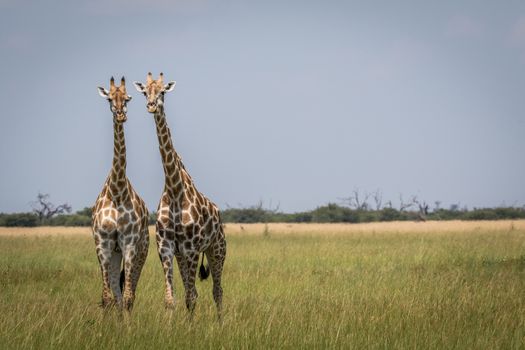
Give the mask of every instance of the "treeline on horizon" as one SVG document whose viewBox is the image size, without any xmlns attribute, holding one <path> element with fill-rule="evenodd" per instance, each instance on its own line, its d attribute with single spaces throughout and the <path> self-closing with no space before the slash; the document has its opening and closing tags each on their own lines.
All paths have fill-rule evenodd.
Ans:
<svg viewBox="0 0 525 350">
<path fill-rule="evenodd" d="M 294 213 L 285 213 L 278 210 L 263 207 L 262 203 L 250 207 L 240 208 L 228 208 L 221 211 L 221 216 L 224 223 L 355 223 L 401 221 L 454 220 L 492 220 L 515 219 L 525 219 L 525 207 L 517 207 L 475 208 L 471 210 L 454 205 L 447 209 L 435 208 L 430 212 L 426 206 L 419 206 L 419 209 L 384 207 L 375 209 L 369 208 L 358 208 L 332 203 L 318 207 L 314 210 Z M 0 213 L 0 226 L 13 227 L 58 226 L 90 226 L 92 209 L 87 207 L 74 213 L 68 214 L 58 214 L 51 217 L 43 217 L 34 212 L 16 213 Z M 154 211 L 150 216 L 150 224 L 155 224 L 156 214 Z"/>
</svg>

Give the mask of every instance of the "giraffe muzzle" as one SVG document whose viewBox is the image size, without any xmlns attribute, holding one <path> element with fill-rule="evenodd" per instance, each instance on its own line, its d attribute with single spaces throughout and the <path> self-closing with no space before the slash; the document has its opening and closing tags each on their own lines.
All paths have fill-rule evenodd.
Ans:
<svg viewBox="0 0 525 350">
<path fill-rule="evenodd" d="M 148 102 L 147 105 L 148 112 L 153 113 L 156 111 L 157 105 L 155 102 Z"/>
<path fill-rule="evenodd" d="M 126 113 L 125 115 L 122 111 L 117 111 L 115 114 L 115 119 L 116 117 L 117 121 L 121 122 L 125 122 L 127 119 Z"/>
</svg>

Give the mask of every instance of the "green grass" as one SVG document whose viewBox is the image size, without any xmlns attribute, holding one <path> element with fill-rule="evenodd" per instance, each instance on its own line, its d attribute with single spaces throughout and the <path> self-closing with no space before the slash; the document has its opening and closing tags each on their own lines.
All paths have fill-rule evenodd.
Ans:
<svg viewBox="0 0 525 350">
<path fill-rule="evenodd" d="M 243 349 L 247 348 L 284 349 L 310 348 L 451 349 L 514 349 L 525 348 L 525 229 L 489 230 L 453 233 L 367 233 L 351 232 L 325 235 L 317 233 L 278 234 L 270 225 L 269 234 L 231 235 L 228 239 L 228 255 L 223 278 L 224 296 L 224 323 L 218 323 L 211 293 L 211 281 L 198 282 L 199 297 L 193 321 L 187 320 L 180 278 L 176 275 L 176 309 L 170 313 L 163 308 L 163 276 L 153 242 L 139 286 L 134 310 L 130 318 L 123 318 L 117 310 L 103 311 L 97 306 L 101 292 L 101 280 L 92 238 L 88 235 L 46 236 L 0 236 L 0 349 L 38 348 L 112 348 L 116 349 L 177 348 Z"/>
</svg>

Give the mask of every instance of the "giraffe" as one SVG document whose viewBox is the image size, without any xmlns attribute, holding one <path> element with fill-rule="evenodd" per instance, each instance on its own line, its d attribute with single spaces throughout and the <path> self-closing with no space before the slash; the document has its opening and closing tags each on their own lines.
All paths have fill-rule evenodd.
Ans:
<svg viewBox="0 0 525 350">
<path fill-rule="evenodd" d="M 126 92 L 124 76 L 120 86 L 116 87 L 112 76 L 109 91 L 102 87 L 98 87 L 99 94 L 108 100 L 113 117 L 114 137 L 114 148 L 113 165 L 94 206 L 92 220 L 92 227 L 96 250 L 102 273 L 103 287 L 101 306 L 106 307 L 116 304 L 130 311 L 133 305 L 138 279 L 147 256 L 149 244 L 148 223 L 148 211 L 144 202 L 136 193 L 126 175 L 126 152 L 123 123 L 127 120 L 127 103 L 131 98 Z M 111 295 L 113 291 L 113 300 Z"/>
<path fill-rule="evenodd" d="M 134 83 L 137 90 L 145 95 L 147 100 L 147 109 L 154 117 L 165 176 L 165 184 L 157 211 L 156 234 L 157 247 L 160 260 L 164 271 L 165 283 L 165 304 L 167 308 L 174 308 L 173 267 L 173 259 L 175 255 L 185 290 L 185 302 L 188 310 L 192 316 L 198 294 L 195 285 L 196 270 L 198 265 L 199 255 L 203 253 L 199 274 L 202 279 L 206 278 L 211 269 L 213 283 L 213 297 L 216 304 L 219 320 L 221 320 L 223 291 L 221 285 L 221 279 L 226 253 L 226 241 L 218 207 L 195 188 L 195 184 L 185 168 L 180 157 L 175 150 L 172 142 L 170 130 L 167 124 L 164 107 L 164 95 L 174 89 L 175 85 L 174 81 L 164 85 L 162 72 L 158 80 L 154 80 L 149 72 L 145 85 L 139 82 Z M 205 254 L 208 261 L 209 270 L 203 267 Z"/>
</svg>

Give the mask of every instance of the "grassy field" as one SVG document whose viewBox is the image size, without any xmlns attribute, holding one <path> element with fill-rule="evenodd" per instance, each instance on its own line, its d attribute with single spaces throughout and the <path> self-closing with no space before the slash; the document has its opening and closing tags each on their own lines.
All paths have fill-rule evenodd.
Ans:
<svg viewBox="0 0 525 350">
<path fill-rule="evenodd" d="M 228 255 L 223 278 L 225 315 L 223 324 L 218 324 L 211 294 L 211 281 L 198 282 L 199 297 L 194 319 L 189 323 L 183 303 L 180 277 L 176 275 L 177 308 L 172 313 L 163 308 L 163 278 L 154 243 L 139 285 L 135 307 L 130 319 L 125 321 L 116 310 L 105 312 L 98 307 L 101 291 L 101 280 L 93 242 L 89 229 L 71 228 L 0 229 L 0 349 L 38 348 L 99 348 L 132 349 L 155 348 L 295 349 L 299 348 L 412 349 L 521 349 L 525 348 L 525 221 L 502 221 L 498 222 L 456 222 L 396 223 L 351 225 L 290 225 L 286 224 L 254 225 L 227 225 Z"/>
</svg>

